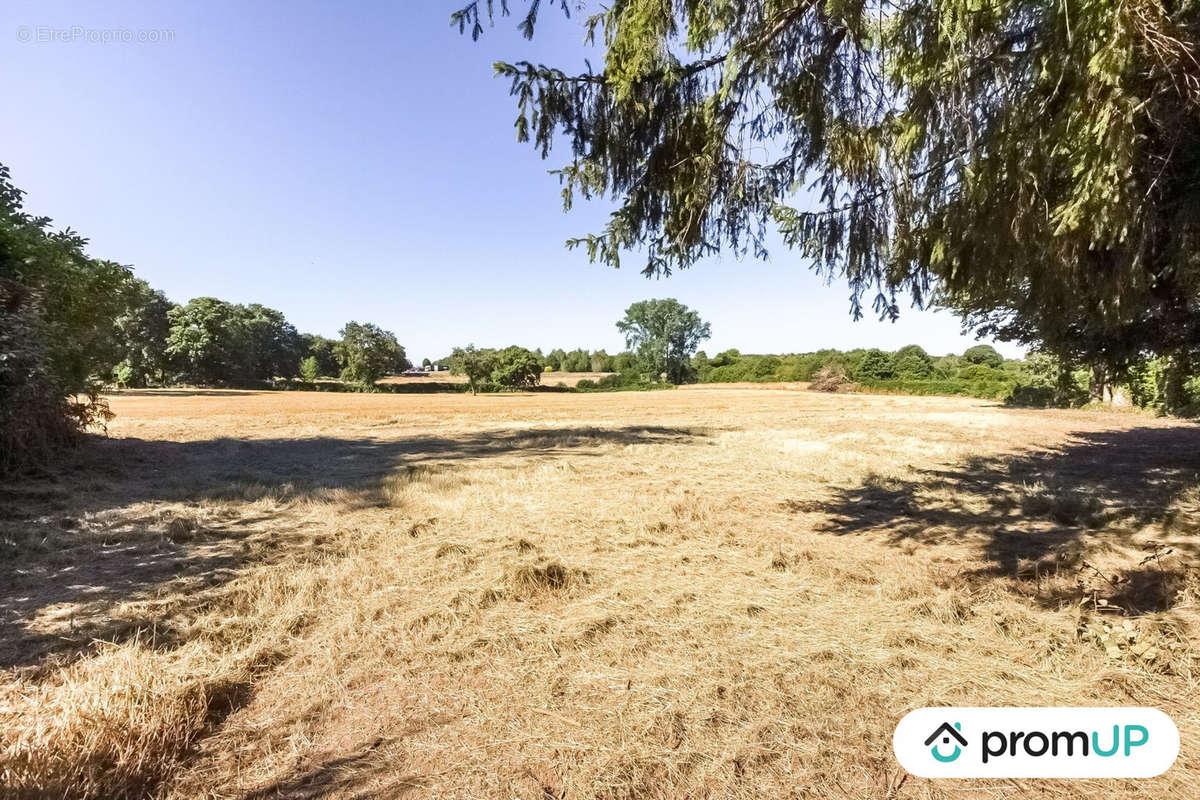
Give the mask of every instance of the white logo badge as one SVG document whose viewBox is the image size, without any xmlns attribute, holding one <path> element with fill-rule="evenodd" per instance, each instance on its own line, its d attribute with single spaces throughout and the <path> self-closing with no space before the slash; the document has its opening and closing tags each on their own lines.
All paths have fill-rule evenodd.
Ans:
<svg viewBox="0 0 1200 800">
<path fill-rule="evenodd" d="M 1180 735 L 1172 719 L 1157 709 L 1137 707 L 1127 708 L 948 708 L 933 707 L 914 710 L 901 719 L 893 736 L 893 748 L 899 763 L 912 774 L 928 778 L 1141 778 L 1159 775 L 1172 765 L 1179 753 Z"/>
</svg>

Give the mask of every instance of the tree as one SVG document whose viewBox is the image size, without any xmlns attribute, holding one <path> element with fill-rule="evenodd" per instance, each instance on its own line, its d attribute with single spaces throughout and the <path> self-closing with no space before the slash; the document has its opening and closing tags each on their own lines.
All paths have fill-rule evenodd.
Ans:
<svg viewBox="0 0 1200 800">
<path fill-rule="evenodd" d="M 301 361 L 300 368 L 300 377 L 306 383 L 314 383 L 320 376 L 320 369 L 318 361 L 314 356 L 308 356 Z"/>
<path fill-rule="evenodd" d="M 556 348 L 548 353 L 544 360 L 547 369 L 551 371 L 564 371 L 563 363 L 567 357 L 565 351 L 560 348 Z"/>
<path fill-rule="evenodd" d="M 374 386 L 379 379 L 390 373 L 408 368 L 404 348 L 399 345 L 394 334 L 370 323 L 358 323 L 351 320 L 340 330 L 341 340 L 335 347 L 335 353 L 342 367 L 341 381 L 369 388 Z"/>
<path fill-rule="evenodd" d="M 636 357 L 627 350 L 613 357 L 612 367 L 614 372 L 621 373 L 627 373 L 636 368 Z"/>
<path fill-rule="evenodd" d="M 589 367 L 591 372 L 612 372 L 613 358 L 607 354 L 603 348 L 592 353 L 589 360 Z"/>
<path fill-rule="evenodd" d="M 610 196 L 617 206 L 602 230 L 567 242 L 616 267 L 627 250 L 643 250 L 646 275 L 664 275 L 723 249 L 766 257 L 765 232 L 772 225 L 821 270 L 849 281 L 855 317 L 868 297 L 879 316 L 895 318 L 905 293 L 920 305 L 935 301 L 955 310 L 968 325 L 1002 340 L 1042 344 L 1062 357 L 1121 370 L 1142 352 L 1170 353 L 1181 363 L 1200 355 L 1200 110 L 1196 55 L 1200 48 L 1200 7 L 1195 2 L 1067 4 L 1049 0 L 981 6 L 974 0 L 900 0 L 891 4 L 704 0 L 622 0 L 585 19 L 586 35 L 605 44 L 603 68 L 576 75 L 526 61 L 496 64 L 518 101 L 517 136 L 548 156 L 554 143 L 568 144 L 572 158 L 558 171 L 567 209 L 577 197 Z M 477 37 L 496 5 L 471 1 L 451 21 Z M 528 0 L 521 29 L 531 38 L 540 1 Z"/>
<path fill-rule="evenodd" d="M 23 193 L 11 183 L 9 170 L 0 164 L 0 475 L 22 470 L 41 464 L 59 448 L 73 443 L 90 424 L 106 422 L 110 415 L 98 392 L 121 356 L 115 321 L 123 309 L 130 273 L 124 266 L 85 255 L 86 240 L 70 230 L 53 231 L 48 218 L 31 216 L 23 211 Z"/>
<path fill-rule="evenodd" d="M 246 319 L 249 370 L 255 379 L 269 381 L 277 377 L 290 380 L 296 377 L 304 351 L 303 342 L 295 327 L 289 323 L 281 312 L 256 304 L 251 304 L 242 311 Z"/>
<path fill-rule="evenodd" d="M 184 382 L 202 385 L 248 385 L 256 375 L 248 357 L 250 352 L 250 337 L 245 309 L 212 297 L 198 297 L 181 306 L 176 306 L 168 312 L 170 327 L 167 339 L 166 352 Z"/>
<path fill-rule="evenodd" d="M 1002 366 L 1004 360 L 1002 356 L 994 347 L 984 344 L 980 344 L 967 349 L 963 354 L 963 359 L 972 364 L 978 364 L 994 368 L 998 368 Z"/>
<path fill-rule="evenodd" d="M 679 384 L 686 381 L 689 376 L 690 357 L 695 353 L 700 343 L 710 337 L 710 325 L 702 320 L 698 313 L 673 299 L 655 299 L 634 303 L 626 310 L 624 318 L 616 324 L 618 329 L 625 337 L 626 346 L 634 351 L 641 367 L 657 381 L 663 375 L 668 382 Z"/>
<path fill-rule="evenodd" d="M 711 360 L 711 366 L 717 368 L 734 365 L 741 357 L 741 352 L 735 348 L 731 348 L 720 352 Z"/>
<path fill-rule="evenodd" d="M 894 361 L 892 356 L 879 349 L 873 348 L 864 353 L 854 372 L 854 378 L 858 381 L 871 381 L 886 380 L 895 377 Z"/>
<path fill-rule="evenodd" d="M 450 358 L 450 370 L 452 374 L 465 376 L 472 394 L 477 394 L 479 390 L 488 386 L 497 364 L 497 358 L 494 350 L 482 349 L 476 349 L 473 344 L 463 348 L 454 348 Z"/>
<path fill-rule="evenodd" d="M 170 322 L 168 315 L 172 305 L 161 291 L 154 290 L 146 281 L 130 277 L 124 290 L 124 307 L 115 320 L 121 359 L 115 371 L 118 382 L 124 386 L 144 387 L 154 383 L 163 384 L 166 379 L 167 356 L 166 351 Z"/>
<path fill-rule="evenodd" d="M 433 365 L 429 358 L 424 358 L 422 361 L 422 369 L 427 371 L 431 369 Z"/>
<path fill-rule="evenodd" d="M 313 334 L 301 334 L 301 344 L 304 352 L 315 359 L 317 363 L 319 376 L 333 376 L 338 374 L 341 368 L 335 353 L 337 342 L 322 336 Z"/>
<path fill-rule="evenodd" d="M 510 346 L 495 354 L 494 364 L 490 377 L 493 384 L 510 389 L 529 389 L 539 385 L 543 368 L 543 364 L 536 354 L 523 347 Z"/>
<path fill-rule="evenodd" d="M 591 359 L 587 351 L 580 348 L 577 348 L 567 353 L 566 353 L 562 360 L 561 365 L 562 371 L 571 372 L 585 372 L 590 369 Z"/>
<path fill-rule="evenodd" d="M 908 345 L 897 351 L 892 358 L 894 374 L 897 378 L 922 380 L 930 378 L 934 372 L 932 359 L 924 349 L 917 345 Z"/>
</svg>

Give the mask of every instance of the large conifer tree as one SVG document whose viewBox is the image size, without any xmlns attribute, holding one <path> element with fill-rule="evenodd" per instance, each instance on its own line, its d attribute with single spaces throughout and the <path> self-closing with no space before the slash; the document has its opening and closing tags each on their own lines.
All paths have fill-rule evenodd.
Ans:
<svg viewBox="0 0 1200 800">
<path fill-rule="evenodd" d="M 602 66 L 577 74 L 524 61 L 496 64 L 518 102 L 517 135 L 547 154 L 565 144 L 571 156 L 559 172 L 567 208 L 576 197 L 611 196 L 619 204 L 604 229 L 571 241 L 597 260 L 618 266 L 625 251 L 645 253 L 644 272 L 660 276 L 722 249 L 764 255 L 769 226 L 827 274 L 848 279 L 856 317 L 865 297 L 882 317 L 898 315 L 903 296 L 950 305 L 975 327 L 1005 339 L 1040 344 L 1072 357 L 1119 367 L 1142 351 L 1186 352 L 1200 342 L 1200 0 L 894 0 L 617 0 L 583 20 L 586 35 L 605 49 Z M 508 3 L 475 2 L 452 15 L 452 23 L 478 37 L 493 13 L 509 13 Z M 526 0 L 518 9 L 524 34 L 532 37 L 541 2 Z"/>
</svg>

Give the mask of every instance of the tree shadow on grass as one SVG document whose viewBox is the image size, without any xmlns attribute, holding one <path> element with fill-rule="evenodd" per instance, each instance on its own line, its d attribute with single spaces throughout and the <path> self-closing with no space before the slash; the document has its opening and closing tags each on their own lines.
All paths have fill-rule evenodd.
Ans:
<svg viewBox="0 0 1200 800">
<path fill-rule="evenodd" d="M 981 577 L 1032 578 L 1051 570 L 1095 570 L 1084 563 L 1091 551 L 1127 548 L 1147 553 L 1145 559 L 1111 576 L 1101 575 L 1108 595 L 1130 614 L 1169 608 L 1192 563 L 1200 556 L 1200 427 L 1153 428 L 1143 427 L 1129 430 L 1073 433 L 1061 447 L 1000 457 L 975 457 L 956 467 L 918 470 L 906 480 L 873 476 L 859 486 L 841 490 L 822 508 L 832 517 L 828 529 L 840 535 L 872 531 L 885 533 L 892 543 L 934 544 L 980 536 L 986 567 L 976 573 Z M 1147 541 L 1138 534 L 1153 524 L 1162 549 L 1147 551 Z M 1040 598 L 1049 605 L 1061 604 L 1067 597 L 1056 595 Z M 1168 551 L 1177 556 L 1166 567 L 1160 556 Z"/>
<path fill-rule="evenodd" d="M 305 800 L 337 794 L 359 797 L 379 797 L 402 798 L 429 787 L 432 782 L 429 777 L 398 769 L 397 764 L 406 761 L 404 751 L 406 739 L 437 725 L 439 720 L 426 723 L 411 724 L 391 735 L 381 736 L 357 746 L 350 755 L 310 758 L 295 765 L 289 773 L 267 785 L 242 795 L 242 800 L 275 800 L 282 798 Z"/>
<path fill-rule="evenodd" d="M 500 458 L 526 460 L 602 455 L 605 445 L 667 445 L 694 442 L 707 434 L 699 429 L 634 426 L 502 430 L 458 436 L 425 436 L 402 438 L 216 439 L 187 442 L 96 438 L 50 478 L 0 486 L 0 668 L 34 667 L 56 652 L 68 658 L 98 641 L 117 641 L 140 634 L 165 647 L 177 641 L 166 613 L 179 617 L 180 603 L 197 605 L 249 563 L 291 555 L 297 549 L 320 547 L 330 534 L 251 505 L 256 501 L 331 500 L 338 508 L 395 507 L 386 486 L 398 476 L 416 484 L 460 463 Z M 158 609 L 136 617 L 113 618 L 113 607 L 132 601 Z M 140 503 L 172 504 L 164 508 L 130 507 Z"/>
</svg>

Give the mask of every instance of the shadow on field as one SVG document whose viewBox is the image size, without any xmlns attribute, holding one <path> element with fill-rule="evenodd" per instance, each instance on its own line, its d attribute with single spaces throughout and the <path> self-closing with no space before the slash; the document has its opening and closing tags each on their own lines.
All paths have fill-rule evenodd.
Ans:
<svg viewBox="0 0 1200 800">
<path fill-rule="evenodd" d="M 175 388 L 156 388 L 154 389 L 120 389 L 107 391 L 106 394 L 112 396 L 180 397 L 223 397 L 246 396 L 267 393 L 271 390 L 263 389 L 197 389 Z"/>
<path fill-rule="evenodd" d="M 408 774 L 396 769 L 396 756 L 389 758 L 381 754 L 385 740 L 378 739 L 350 755 L 326 759 L 296 767 L 290 775 L 243 796 L 242 800 L 277 800 L 282 797 L 291 800 L 308 800 L 336 793 L 346 793 L 356 797 L 374 796 L 378 797 L 401 798 L 429 786 L 432 781 L 418 774 Z M 388 749 L 394 749 L 394 743 L 388 742 Z"/>
<path fill-rule="evenodd" d="M 187 442 L 95 438 L 50 478 L 0 486 L 0 669 L 36 665 L 50 653 L 79 651 L 95 643 L 143 636 L 162 647 L 177 641 L 169 618 L 187 619 L 186 609 L 204 602 L 209 593 L 235 577 L 240 567 L 321 546 L 332 534 L 322 526 L 303 525 L 272 514 L 270 503 L 326 499 L 337 509 L 397 507 L 387 492 L 389 478 L 418 484 L 459 463 L 503 457 L 525 459 L 552 458 L 560 454 L 600 455 L 602 446 L 685 443 L 706 435 L 702 430 L 636 426 L 617 428 L 559 428 L 504 430 L 461 436 L 426 436 L 397 439 L 217 439 Z M 152 609 L 117 619 L 114 609 L 126 602 Z M 171 504 L 160 507 L 128 507 L 138 503 Z"/>
<path fill-rule="evenodd" d="M 910 479 L 871 477 L 861 486 L 841 490 L 821 509 L 831 515 L 829 530 L 840 535 L 869 531 L 886 532 L 893 543 L 936 544 L 975 535 L 983 537 L 986 566 L 981 575 L 1025 578 L 1060 570 L 1089 570 L 1083 558 L 1094 549 L 1141 548 L 1148 554 L 1142 562 L 1116 576 L 1104 577 L 1115 603 L 1132 613 L 1162 610 L 1170 606 L 1187 566 L 1179 562 L 1200 558 L 1200 428 L 1188 427 L 1076 433 L 1060 448 L 1000 457 L 975 457 L 956 467 L 915 471 Z M 1132 541 L 1139 530 L 1154 523 L 1161 527 L 1162 549 L 1146 551 L 1146 543 Z M 1179 557 L 1166 566 L 1160 556 L 1170 550 Z M 1064 596 L 1042 597 L 1050 605 L 1062 602 Z"/>
</svg>

